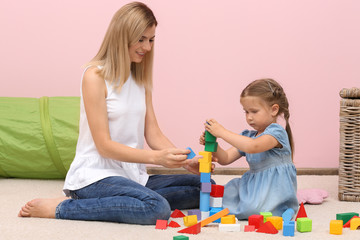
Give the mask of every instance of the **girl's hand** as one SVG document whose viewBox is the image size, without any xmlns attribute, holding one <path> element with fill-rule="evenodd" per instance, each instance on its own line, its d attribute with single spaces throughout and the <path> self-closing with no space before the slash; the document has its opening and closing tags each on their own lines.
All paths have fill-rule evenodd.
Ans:
<svg viewBox="0 0 360 240">
<path fill-rule="evenodd" d="M 200 146 L 201 145 L 205 145 L 205 132 L 203 132 L 199 139 Z"/>
<path fill-rule="evenodd" d="M 155 164 L 163 166 L 169 168 L 177 168 L 182 167 L 188 164 L 189 160 L 188 158 L 187 160 L 187 153 L 188 155 L 191 151 L 187 149 L 183 149 L 169 148 L 170 149 L 165 149 L 157 151 L 154 151 L 155 154 L 154 159 Z"/>
<path fill-rule="evenodd" d="M 214 119 L 210 119 L 206 121 L 205 125 L 205 129 L 209 132 L 214 136 L 218 138 L 221 138 L 221 136 L 226 130 L 225 128 Z"/>
</svg>

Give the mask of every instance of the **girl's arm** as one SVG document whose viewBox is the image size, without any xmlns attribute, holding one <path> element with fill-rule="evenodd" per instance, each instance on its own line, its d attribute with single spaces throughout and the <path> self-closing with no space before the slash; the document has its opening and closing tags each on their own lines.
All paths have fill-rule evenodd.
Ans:
<svg viewBox="0 0 360 240">
<path fill-rule="evenodd" d="M 175 149 L 169 149 L 157 150 L 157 151 L 132 148 L 114 141 L 110 138 L 109 126 L 108 122 L 106 101 L 105 100 L 107 93 L 105 82 L 103 78 L 96 73 L 96 68 L 90 68 L 85 72 L 82 84 L 82 91 L 85 109 L 92 136 L 97 149 L 100 155 L 104 157 L 126 162 L 145 163 L 160 165 L 171 168 L 184 166 L 187 163 L 186 158 L 187 150 Z"/>
<path fill-rule="evenodd" d="M 221 138 L 230 144 L 237 149 L 247 153 L 258 153 L 266 151 L 275 147 L 281 147 L 281 146 L 277 139 L 270 135 L 264 135 L 260 137 L 254 139 L 234 133 L 226 129 L 214 119 L 206 121 L 205 126 L 206 130 L 216 137 Z"/>
</svg>

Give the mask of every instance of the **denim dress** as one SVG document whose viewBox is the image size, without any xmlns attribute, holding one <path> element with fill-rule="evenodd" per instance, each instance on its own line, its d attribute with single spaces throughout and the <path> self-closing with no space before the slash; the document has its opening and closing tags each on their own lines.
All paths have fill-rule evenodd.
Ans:
<svg viewBox="0 0 360 240">
<path fill-rule="evenodd" d="M 256 138 L 265 135 L 270 135 L 276 138 L 282 146 L 281 148 L 274 148 L 264 152 L 252 154 L 239 151 L 242 156 L 245 156 L 250 168 L 241 178 L 235 178 L 225 185 L 223 201 L 223 207 L 228 208 L 231 214 L 235 214 L 238 219 L 246 219 L 250 216 L 262 212 L 272 212 L 273 216 L 281 216 L 288 208 L 292 208 L 296 212 L 298 208 L 297 189 L 296 168 L 292 162 L 291 153 L 291 149 L 287 133 L 281 125 L 274 123 L 267 127 L 263 133 L 256 137 L 257 132 L 253 130 L 244 130 L 241 135 Z"/>
</svg>

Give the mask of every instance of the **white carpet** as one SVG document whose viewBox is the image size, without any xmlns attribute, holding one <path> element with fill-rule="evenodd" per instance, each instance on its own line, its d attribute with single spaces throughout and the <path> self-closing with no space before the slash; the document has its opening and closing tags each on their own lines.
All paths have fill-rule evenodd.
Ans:
<svg viewBox="0 0 360 240">
<path fill-rule="evenodd" d="M 182 219 L 171 219 L 181 224 L 181 228 L 169 228 L 166 230 L 156 230 L 154 226 L 145 226 L 98 222 L 94 222 L 29 218 L 21 218 L 17 217 L 19 209 L 28 201 L 34 198 L 42 197 L 47 198 L 61 196 L 62 192 L 63 181 L 53 180 L 0 179 L 0 187 L 1 191 L 0 204 L 0 240 L 17 240 L 32 239 L 41 240 L 78 239 L 95 240 L 104 239 L 108 240 L 112 239 L 116 240 L 137 239 L 163 239 L 172 240 L 173 236 L 182 235 L 176 232 L 183 228 L 183 224 Z M 328 191 L 329 196 L 322 205 L 304 205 L 308 216 L 313 222 L 313 228 L 312 232 L 306 233 L 295 232 L 295 239 L 312 239 L 316 240 L 323 239 L 360 239 L 360 230 L 356 230 L 344 229 L 343 234 L 339 236 L 329 234 L 329 228 L 330 220 L 336 219 L 336 213 L 351 212 L 360 212 L 360 202 L 342 202 L 338 200 L 338 176 L 298 176 L 298 189 L 315 188 L 319 188 Z M 243 231 L 243 226 L 247 224 L 247 221 L 241 221 L 241 232 L 235 232 L 229 233 L 219 232 L 217 226 L 206 227 L 202 228 L 201 233 L 197 235 L 187 235 L 191 239 L 202 239 L 206 240 L 217 239 L 288 239 L 292 237 L 282 237 L 282 231 L 275 235 L 254 232 L 250 233 Z M 238 176 L 224 175 L 213 175 L 214 180 L 219 184 L 225 184 L 231 179 Z"/>
</svg>

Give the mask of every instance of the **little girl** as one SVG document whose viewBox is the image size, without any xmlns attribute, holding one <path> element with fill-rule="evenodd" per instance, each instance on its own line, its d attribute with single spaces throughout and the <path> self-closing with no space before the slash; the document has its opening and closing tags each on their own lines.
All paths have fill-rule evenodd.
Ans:
<svg viewBox="0 0 360 240">
<path fill-rule="evenodd" d="M 247 219 L 250 215 L 257 214 L 261 212 L 271 212 L 275 216 L 281 216 L 283 212 L 290 208 L 296 212 L 298 208 L 298 203 L 296 195 L 297 189 L 296 170 L 292 161 L 293 149 L 293 139 L 289 122 L 289 106 L 287 98 L 281 86 L 275 81 L 271 79 L 260 79 L 251 83 L 242 91 L 240 100 L 246 115 L 246 122 L 255 130 L 245 130 L 240 134 L 234 133 L 226 129 L 214 119 L 210 119 L 204 124 L 206 130 L 216 137 L 222 139 L 233 146 L 229 150 L 224 150 L 219 145 L 217 152 L 213 153 L 221 165 L 227 165 L 244 156 L 245 156 L 250 168 L 241 178 L 234 179 L 225 185 L 223 201 L 223 207 L 229 209 L 231 214 L 235 214 L 238 219 Z M 286 122 L 286 130 L 276 122 L 279 116 L 283 116 Z M 205 144 L 204 135 L 200 136 L 200 144 Z"/>
</svg>

